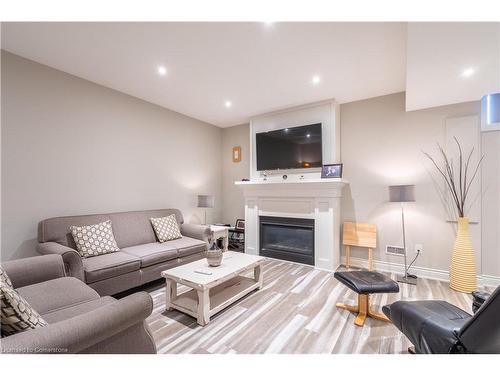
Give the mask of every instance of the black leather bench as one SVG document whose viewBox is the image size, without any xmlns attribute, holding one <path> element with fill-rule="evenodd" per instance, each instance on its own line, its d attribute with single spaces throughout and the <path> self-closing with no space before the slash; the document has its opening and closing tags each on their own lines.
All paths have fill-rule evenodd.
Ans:
<svg viewBox="0 0 500 375">
<path fill-rule="evenodd" d="M 358 306 L 353 306 L 338 302 L 335 306 L 358 314 L 353 324 L 363 326 L 367 316 L 386 322 L 391 322 L 388 318 L 381 313 L 372 311 L 370 305 L 370 295 L 377 293 L 395 293 L 399 292 L 399 285 L 392 279 L 378 272 L 361 270 L 362 271 L 341 271 L 335 272 L 334 277 L 343 284 L 358 294 Z"/>
</svg>

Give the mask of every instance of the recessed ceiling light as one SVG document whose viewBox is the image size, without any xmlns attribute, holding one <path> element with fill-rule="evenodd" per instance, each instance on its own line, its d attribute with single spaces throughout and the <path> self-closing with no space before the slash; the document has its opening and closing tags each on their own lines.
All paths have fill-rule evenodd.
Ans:
<svg viewBox="0 0 500 375">
<path fill-rule="evenodd" d="M 290 130 L 287 128 L 285 128 L 284 131 L 287 132 Z"/>
<path fill-rule="evenodd" d="M 310 138 L 311 135 L 308 133 L 306 135 L 307 138 Z"/>
<path fill-rule="evenodd" d="M 320 76 L 316 75 L 315 74 L 312 78 L 312 84 L 315 85 L 319 84 L 321 80 Z"/>
<path fill-rule="evenodd" d="M 167 70 L 166 67 L 162 66 L 158 66 L 157 71 L 159 75 L 164 76 L 167 74 Z"/>
<path fill-rule="evenodd" d="M 461 75 L 465 78 L 468 78 L 475 74 L 476 70 L 473 68 L 471 67 L 464 69 Z"/>
<path fill-rule="evenodd" d="M 224 105 L 225 105 L 226 108 L 230 108 L 232 106 L 232 102 L 230 101 L 225 101 Z"/>
</svg>

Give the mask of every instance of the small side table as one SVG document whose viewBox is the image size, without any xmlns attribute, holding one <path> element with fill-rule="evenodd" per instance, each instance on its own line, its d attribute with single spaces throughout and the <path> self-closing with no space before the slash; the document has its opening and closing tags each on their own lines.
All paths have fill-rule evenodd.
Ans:
<svg viewBox="0 0 500 375">
<path fill-rule="evenodd" d="M 229 227 L 224 226 L 210 225 L 210 228 L 214 235 L 215 240 L 216 239 L 222 237 L 223 237 L 223 242 L 224 246 L 223 250 L 226 251 L 228 250 L 229 236 L 228 231 Z"/>
</svg>

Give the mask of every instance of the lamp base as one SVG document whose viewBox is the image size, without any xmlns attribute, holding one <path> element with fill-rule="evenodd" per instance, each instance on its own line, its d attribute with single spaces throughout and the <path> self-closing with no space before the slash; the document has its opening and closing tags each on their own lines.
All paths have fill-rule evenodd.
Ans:
<svg viewBox="0 0 500 375">
<path fill-rule="evenodd" d="M 396 279 L 396 281 L 400 283 L 404 283 L 412 285 L 417 285 L 417 279 L 415 278 L 402 275 L 398 275 Z"/>
</svg>

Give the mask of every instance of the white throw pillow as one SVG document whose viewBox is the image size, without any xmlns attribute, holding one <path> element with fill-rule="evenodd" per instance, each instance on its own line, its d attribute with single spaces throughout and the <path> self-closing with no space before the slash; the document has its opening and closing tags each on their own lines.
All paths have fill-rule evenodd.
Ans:
<svg viewBox="0 0 500 375">
<path fill-rule="evenodd" d="M 113 234 L 111 221 L 109 220 L 104 222 L 93 225 L 83 226 L 71 226 L 70 229 L 78 251 L 81 256 L 85 258 L 96 256 L 119 251 L 116 241 Z"/>
<path fill-rule="evenodd" d="M 166 217 L 154 218 L 149 219 L 151 222 L 159 242 L 165 242 L 171 240 L 177 239 L 182 237 L 177 220 L 175 214 L 173 214 Z"/>
</svg>

